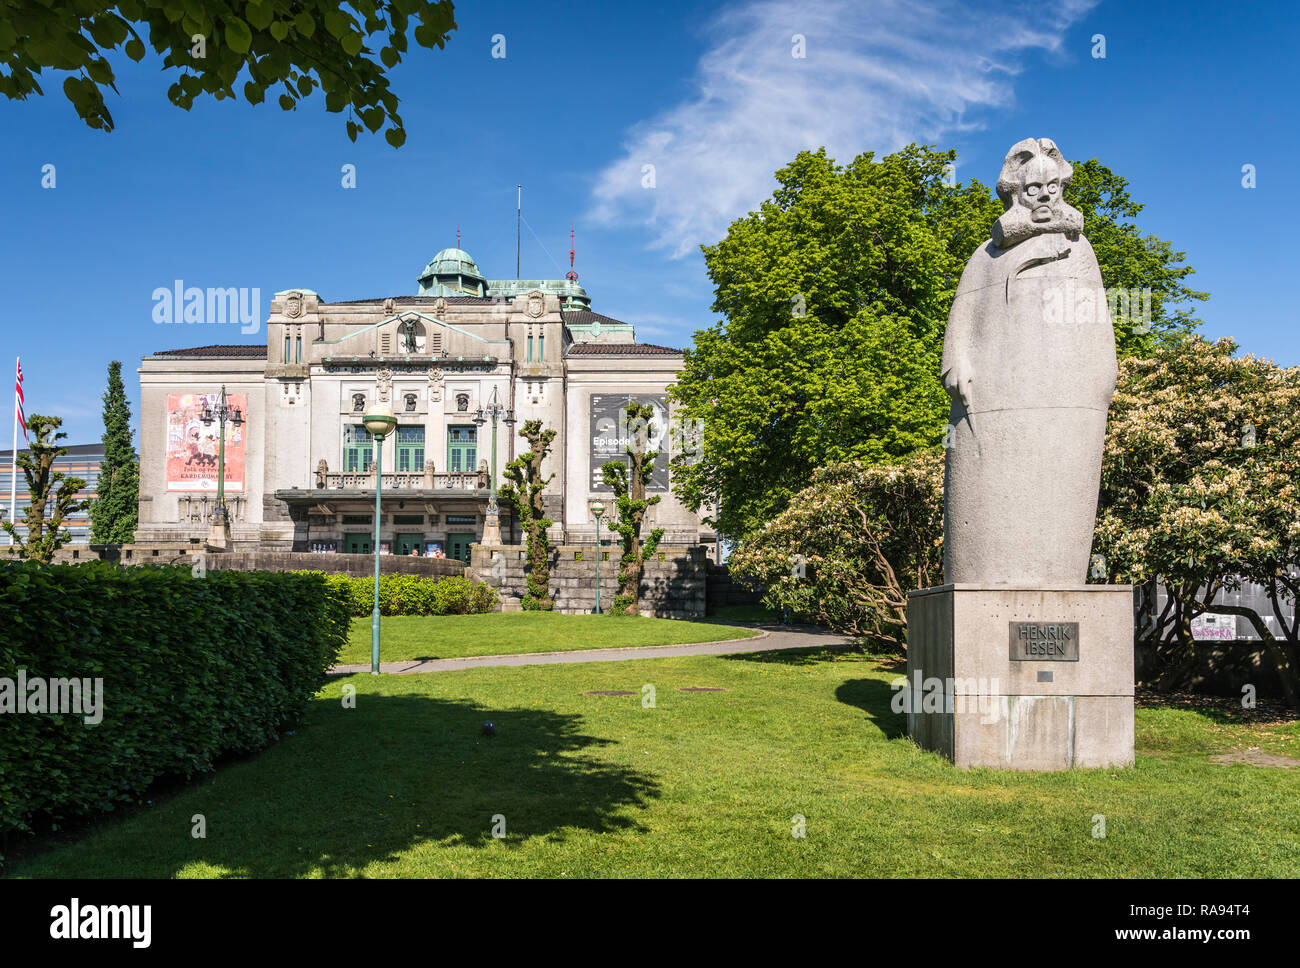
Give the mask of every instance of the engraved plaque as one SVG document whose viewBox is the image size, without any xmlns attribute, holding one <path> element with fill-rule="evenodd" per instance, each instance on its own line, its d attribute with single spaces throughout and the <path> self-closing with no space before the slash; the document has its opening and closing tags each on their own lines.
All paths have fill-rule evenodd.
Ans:
<svg viewBox="0 0 1300 968">
<path fill-rule="evenodd" d="M 1009 659 L 1013 661 L 1079 661 L 1079 622 L 1023 622 L 1011 621 L 1009 625 Z"/>
</svg>

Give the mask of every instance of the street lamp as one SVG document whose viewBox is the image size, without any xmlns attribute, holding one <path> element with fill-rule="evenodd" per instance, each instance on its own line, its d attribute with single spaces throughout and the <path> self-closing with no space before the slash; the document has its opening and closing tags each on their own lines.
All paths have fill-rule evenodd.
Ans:
<svg viewBox="0 0 1300 968">
<path fill-rule="evenodd" d="M 491 401 L 487 408 L 480 407 L 473 418 L 475 425 L 481 428 L 490 416 L 492 424 L 490 493 L 481 545 L 488 546 L 502 544 L 499 525 L 499 510 L 497 500 L 497 428 L 499 419 L 508 426 L 513 426 L 516 421 L 514 411 L 506 408 L 499 401 L 498 388 L 493 386 Z"/>
<path fill-rule="evenodd" d="M 375 562 L 372 622 L 372 654 L 371 675 L 379 675 L 380 632 L 379 584 L 380 580 L 380 535 L 382 468 L 382 442 L 394 429 L 398 422 L 389 404 L 381 402 L 371 407 L 362 418 L 362 422 L 375 441 L 375 469 L 376 487 L 375 492 L 374 553 Z"/>
<path fill-rule="evenodd" d="M 201 419 L 204 425 L 210 427 L 214 421 L 218 422 L 218 473 L 216 506 L 213 512 L 208 542 L 224 551 L 229 547 L 229 521 L 228 512 L 224 502 L 224 458 L 226 433 L 225 428 L 228 421 L 235 428 L 241 427 L 244 421 L 240 408 L 229 408 L 226 389 L 223 383 L 221 390 L 219 403 L 215 411 L 205 403 L 201 415 Z"/>
<path fill-rule="evenodd" d="M 600 569 L 601 561 L 600 522 L 606 508 L 598 502 L 591 505 L 591 511 L 596 521 L 596 584 L 595 607 L 596 614 L 601 614 L 600 601 L 600 588 L 601 580 Z"/>
</svg>

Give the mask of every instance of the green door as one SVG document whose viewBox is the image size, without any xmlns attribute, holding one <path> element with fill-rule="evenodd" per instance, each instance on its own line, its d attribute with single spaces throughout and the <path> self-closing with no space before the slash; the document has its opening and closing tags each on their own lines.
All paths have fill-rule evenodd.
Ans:
<svg viewBox="0 0 1300 968">
<path fill-rule="evenodd" d="M 448 534 L 448 546 L 447 557 L 459 560 L 469 563 L 470 559 L 470 544 L 477 541 L 477 534 Z"/>
<path fill-rule="evenodd" d="M 402 555 L 411 555 L 412 549 L 416 549 L 423 553 L 423 533 L 398 533 L 396 536 L 397 554 Z"/>
<path fill-rule="evenodd" d="M 344 553 L 351 554 L 370 554 L 372 550 L 372 536 L 364 533 L 346 533 L 344 537 Z"/>
</svg>

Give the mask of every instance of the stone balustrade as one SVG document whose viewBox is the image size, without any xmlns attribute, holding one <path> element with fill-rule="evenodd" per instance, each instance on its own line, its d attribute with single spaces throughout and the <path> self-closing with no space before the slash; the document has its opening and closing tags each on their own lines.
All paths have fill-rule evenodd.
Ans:
<svg viewBox="0 0 1300 968">
<path fill-rule="evenodd" d="M 489 488 L 487 474 L 478 472 L 383 472 L 382 487 L 384 491 L 397 490 L 458 490 L 471 491 Z M 325 474 L 326 487 L 320 490 L 373 490 L 375 486 L 374 472 L 329 472 Z"/>
</svg>

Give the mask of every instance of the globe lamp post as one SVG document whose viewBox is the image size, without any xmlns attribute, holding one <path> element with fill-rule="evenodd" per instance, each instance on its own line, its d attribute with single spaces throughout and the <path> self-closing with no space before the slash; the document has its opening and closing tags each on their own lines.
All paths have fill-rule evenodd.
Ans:
<svg viewBox="0 0 1300 968">
<path fill-rule="evenodd" d="M 606 508 L 600 503 L 594 503 L 591 507 L 591 511 L 595 519 L 596 525 L 596 577 L 595 600 L 595 611 L 597 615 L 601 614 L 600 595 L 601 578 L 600 573 L 601 557 L 600 522 Z"/>
<path fill-rule="evenodd" d="M 380 637 L 380 607 L 379 603 L 381 494 L 382 482 L 382 445 L 385 438 L 392 433 L 398 422 L 389 404 L 381 402 L 369 409 L 362 419 L 364 425 L 375 441 L 375 481 L 374 557 L 375 561 L 372 621 L 372 652 L 371 675 L 379 675 Z"/>
</svg>

